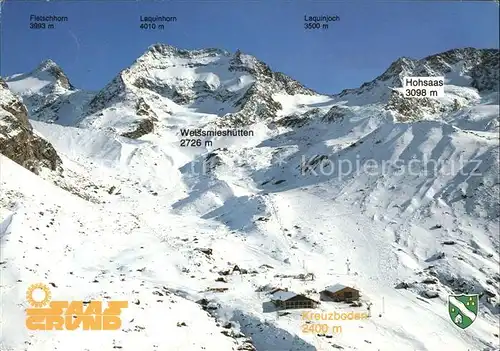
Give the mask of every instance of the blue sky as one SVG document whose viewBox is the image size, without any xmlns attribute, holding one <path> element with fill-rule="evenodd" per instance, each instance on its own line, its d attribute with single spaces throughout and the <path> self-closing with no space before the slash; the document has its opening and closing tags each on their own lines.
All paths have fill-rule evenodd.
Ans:
<svg viewBox="0 0 500 351">
<path fill-rule="evenodd" d="M 37 1 L 7 0 L 2 11 L 2 48 L 0 66 L 0 75 L 4 76 L 32 70 L 44 59 L 51 58 L 59 64 L 76 87 L 93 90 L 100 89 L 122 69 L 127 67 L 153 43 L 161 42 L 187 49 L 194 48 L 217 47 L 232 51 L 238 49 L 255 56 L 270 65 L 273 70 L 284 72 L 308 86 L 321 92 L 335 93 L 345 88 L 353 88 L 379 75 L 397 58 L 403 56 L 418 58 L 453 48 L 469 46 L 499 48 L 499 24 L 498 5 L 493 3 L 420 1 L 396 2 L 355 1 L 343 2 L 248 0 L 216 1 L 178 1 L 170 0 L 153 2 L 121 1 Z M 68 16 L 69 22 L 56 24 L 57 29 L 37 30 L 29 28 L 29 14 Z M 164 31 L 140 29 L 139 15 L 154 15 L 176 16 L 178 22 L 167 24 Z M 304 15 L 328 15 L 339 15 L 340 21 L 330 23 L 328 30 L 304 30 Z"/>
</svg>

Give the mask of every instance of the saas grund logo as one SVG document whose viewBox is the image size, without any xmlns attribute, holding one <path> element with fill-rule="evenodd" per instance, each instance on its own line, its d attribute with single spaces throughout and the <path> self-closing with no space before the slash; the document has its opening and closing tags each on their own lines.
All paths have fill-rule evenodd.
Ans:
<svg viewBox="0 0 500 351">
<path fill-rule="evenodd" d="M 30 330 L 76 330 L 80 328 L 83 330 L 118 330 L 121 326 L 121 310 L 128 307 L 128 301 L 109 301 L 103 310 L 103 301 L 91 301 L 87 302 L 79 301 L 51 301 L 52 296 L 50 288 L 46 284 L 38 283 L 30 286 L 27 291 L 26 298 L 31 307 L 26 309 L 26 327 Z"/>
<path fill-rule="evenodd" d="M 476 319 L 478 312 L 478 308 L 479 294 L 462 294 L 460 295 L 450 295 L 448 299 L 448 307 L 449 315 L 454 324 L 463 329 L 468 328 Z"/>
</svg>

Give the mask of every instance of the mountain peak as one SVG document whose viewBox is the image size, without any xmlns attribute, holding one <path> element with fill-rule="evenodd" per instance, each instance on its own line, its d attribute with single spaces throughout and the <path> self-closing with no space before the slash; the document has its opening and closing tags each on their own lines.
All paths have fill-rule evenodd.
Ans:
<svg viewBox="0 0 500 351">
<path fill-rule="evenodd" d="M 217 55 L 225 56 L 229 56 L 228 52 L 224 50 L 216 48 L 192 49 L 183 49 L 167 44 L 161 43 L 157 43 L 150 46 L 147 51 L 146 54 L 150 53 L 155 54 L 159 54 L 162 56 L 170 57 L 191 58 L 203 57 L 212 56 L 219 56 Z"/>
<path fill-rule="evenodd" d="M 344 97 L 348 95 L 355 96 L 359 96 L 364 93 L 370 91 L 378 90 L 378 93 L 373 96 L 375 100 L 381 101 L 390 96 L 390 87 L 400 87 L 403 76 L 445 76 L 448 80 L 447 84 L 454 85 L 465 85 L 476 89 L 480 92 L 487 91 L 498 91 L 499 67 L 499 49 L 487 49 L 466 47 L 464 48 L 458 48 L 427 56 L 421 59 L 415 59 L 407 57 L 401 57 L 394 61 L 385 72 L 373 80 L 362 84 L 359 88 L 353 89 L 346 89 L 336 96 L 340 97 Z"/>
<path fill-rule="evenodd" d="M 57 64 L 57 63 L 50 59 L 45 59 L 47 60 L 43 60 L 38 66 L 36 70 L 39 71 L 48 71 L 55 68 L 60 68 Z"/>
<path fill-rule="evenodd" d="M 397 75 L 401 75 L 401 73 L 405 73 L 415 68 L 415 64 L 417 60 L 407 57 L 400 57 L 392 63 L 386 71 L 381 75 L 377 78 L 383 81 L 387 80 Z"/>
<path fill-rule="evenodd" d="M 164 106 L 160 108 L 169 111 L 173 105 L 177 108 L 189 107 L 200 113 L 214 114 L 224 118 L 224 123 L 232 124 L 232 120 L 242 124 L 249 124 L 256 120 L 275 117 L 282 106 L 271 97 L 276 93 L 312 95 L 317 94 L 283 73 L 273 72 L 269 66 L 255 57 L 238 50 L 233 53 L 217 48 L 193 49 L 182 49 L 166 44 L 157 43 L 153 45 L 129 67 L 123 70 L 95 96 L 89 104 L 81 121 L 82 125 L 89 125 L 99 119 L 108 108 L 118 103 L 129 106 L 142 122 L 143 115 L 137 114 L 137 106 L 143 105 L 140 95 L 149 105 Z M 124 132 L 128 136 L 128 130 Z"/>
<path fill-rule="evenodd" d="M 65 74 L 61 68 L 57 63 L 50 59 L 46 59 L 39 64 L 37 68 L 32 73 L 37 74 L 43 73 L 47 74 L 63 87 L 64 89 L 74 90 L 74 88 L 71 84 L 68 78 Z"/>
<path fill-rule="evenodd" d="M 394 61 L 385 72 L 375 79 L 384 81 L 397 75 L 405 74 L 427 76 L 444 75 L 454 70 L 453 66 L 461 62 L 467 71 L 483 65 L 494 66 L 498 66 L 499 49 L 481 49 L 469 47 L 458 48 L 435 54 L 419 59 L 415 59 L 407 57 L 401 57 Z"/>
</svg>

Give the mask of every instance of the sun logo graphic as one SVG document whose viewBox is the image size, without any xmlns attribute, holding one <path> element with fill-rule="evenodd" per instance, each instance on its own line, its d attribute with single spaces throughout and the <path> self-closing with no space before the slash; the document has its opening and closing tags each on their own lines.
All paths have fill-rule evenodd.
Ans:
<svg viewBox="0 0 500 351">
<path fill-rule="evenodd" d="M 86 302 L 82 301 L 52 301 L 52 294 L 50 288 L 41 282 L 30 286 L 27 290 L 26 295 L 26 299 L 31 307 L 26 309 L 26 327 L 30 330 L 66 330 L 71 331 L 79 329 L 86 330 L 119 330 L 122 322 L 120 317 L 122 309 L 128 307 L 128 301 L 107 301 L 107 306 L 103 310 L 103 302 L 98 300 Z"/>
<path fill-rule="evenodd" d="M 49 288 L 43 284 L 39 283 L 37 284 L 32 284 L 28 289 L 26 293 L 26 298 L 30 305 L 36 308 L 42 308 L 50 302 L 51 298 L 51 292 Z M 35 295 L 39 295 L 39 293 L 43 293 L 43 298 L 41 299 Z"/>
</svg>

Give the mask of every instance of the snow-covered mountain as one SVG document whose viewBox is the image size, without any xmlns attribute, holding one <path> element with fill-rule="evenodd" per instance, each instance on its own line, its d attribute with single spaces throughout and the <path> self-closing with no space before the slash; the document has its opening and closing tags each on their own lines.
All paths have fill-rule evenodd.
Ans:
<svg viewBox="0 0 500 351">
<path fill-rule="evenodd" d="M 464 48 L 417 59 L 397 59 L 382 75 L 356 89 L 350 89 L 336 95 L 321 95 L 240 50 L 233 54 L 219 49 L 184 50 L 156 43 L 95 95 L 75 89 L 57 64 L 44 62 L 36 71 L 7 78 L 2 91 L 2 110 L 12 118 L 0 120 L 0 126 L 13 124 L 11 106 L 25 107 L 10 91 L 18 95 L 26 105 L 34 130 L 56 150 L 62 162 L 63 173 L 44 172 L 37 176 L 1 155 L 0 239 L 1 243 L 0 275 L 2 310 L 0 349 L 4 350 L 138 350 L 247 350 L 272 351 L 349 349 L 356 350 L 498 350 L 500 320 L 499 155 L 498 50 Z M 49 283 L 54 299 L 125 299 L 131 302 L 124 311 L 121 331 L 94 333 L 91 339 L 85 331 L 28 333 L 24 328 L 25 293 L 30 283 Z M 304 332 L 301 310 L 269 312 L 269 291 L 279 286 L 317 299 L 319 290 L 337 283 L 354 286 L 362 292 L 361 306 L 324 301 L 317 310 L 324 312 L 366 312 L 371 303 L 370 319 L 363 321 L 329 321 L 329 325 L 342 325 L 342 334 L 331 336 Z M 396 92 L 403 76 L 445 76 L 445 97 L 433 100 L 404 98 Z M 466 331 L 455 326 L 448 315 L 448 295 L 473 292 L 481 295 L 477 320 Z M 206 136 L 184 135 L 199 128 L 215 134 Z M 0 144 L 1 153 L 10 158 L 14 157 Z"/>
<path fill-rule="evenodd" d="M 153 131 L 154 125 L 158 120 L 158 115 L 170 115 L 187 108 L 200 114 L 224 116 L 223 120 L 230 120 L 232 125 L 239 124 L 247 125 L 258 119 L 274 117 L 281 106 L 270 97 L 274 93 L 283 92 L 290 95 L 302 94 L 315 95 L 313 91 L 304 87 L 299 83 L 283 74 L 272 72 L 268 66 L 254 57 L 237 51 L 234 55 L 220 49 L 183 50 L 167 45 L 158 44 L 151 47 L 128 68 L 119 73 L 104 89 L 97 94 L 91 102 L 79 125 L 110 128 L 125 133 L 129 136 L 138 137 Z"/>
<path fill-rule="evenodd" d="M 429 56 L 419 60 L 404 57 L 397 60 L 380 76 L 356 89 L 347 89 L 338 94 L 339 99 L 350 105 L 385 104 L 385 108 L 395 111 L 399 120 L 430 118 L 436 118 L 441 119 L 446 116 L 455 123 L 461 124 L 472 115 L 480 115 L 479 125 L 475 127 L 469 121 L 467 129 L 484 128 L 491 131 L 499 130 L 496 109 L 484 109 L 476 113 L 464 108 L 479 105 L 496 105 L 498 100 L 499 82 L 499 51 L 495 49 L 478 50 L 473 48 L 453 49 L 443 53 Z M 403 77 L 426 77 L 445 76 L 445 94 L 444 98 L 432 99 L 406 98 L 394 88 L 401 88 Z"/>
<path fill-rule="evenodd" d="M 73 125 L 75 121 L 71 118 L 81 114 L 86 104 L 95 94 L 91 92 L 82 91 L 75 88 L 70 82 L 68 78 L 60 67 L 53 61 L 49 59 L 42 62 L 36 69 L 31 72 L 23 74 L 18 74 L 5 78 L 10 90 L 18 95 L 26 106 L 32 119 L 47 122 L 56 122 L 63 125 Z"/>
</svg>

